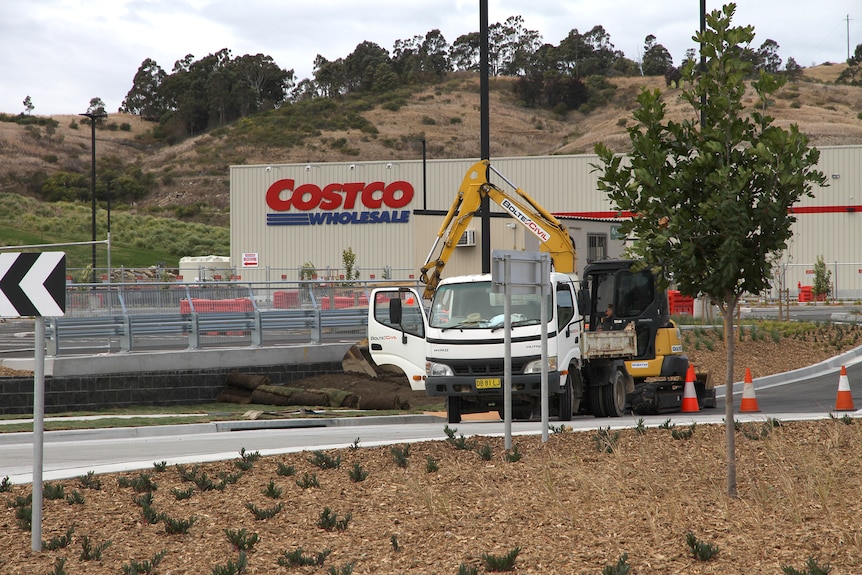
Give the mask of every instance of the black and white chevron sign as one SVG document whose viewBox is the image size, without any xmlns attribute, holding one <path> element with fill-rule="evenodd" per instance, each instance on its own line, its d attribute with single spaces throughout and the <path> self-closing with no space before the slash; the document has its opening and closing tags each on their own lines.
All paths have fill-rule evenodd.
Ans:
<svg viewBox="0 0 862 575">
<path fill-rule="evenodd" d="M 65 315 L 65 252 L 45 252 L 43 253 L 0 253 L 0 317 L 61 316 Z"/>
</svg>

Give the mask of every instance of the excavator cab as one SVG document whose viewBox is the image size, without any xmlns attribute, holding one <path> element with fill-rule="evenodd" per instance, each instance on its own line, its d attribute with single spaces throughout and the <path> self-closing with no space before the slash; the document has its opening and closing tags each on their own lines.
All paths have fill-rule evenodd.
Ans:
<svg viewBox="0 0 862 575">
<path fill-rule="evenodd" d="M 606 260 L 591 263 L 585 268 L 582 291 L 586 291 L 590 298 L 589 308 L 583 312 L 590 330 L 610 329 L 615 330 L 632 330 L 636 332 L 637 354 L 627 367 L 636 380 L 648 377 L 684 377 L 689 362 L 683 354 L 676 326 L 670 319 L 666 291 L 657 289 L 655 275 L 648 269 L 637 269 L 633 260 Z"/>
</svg>

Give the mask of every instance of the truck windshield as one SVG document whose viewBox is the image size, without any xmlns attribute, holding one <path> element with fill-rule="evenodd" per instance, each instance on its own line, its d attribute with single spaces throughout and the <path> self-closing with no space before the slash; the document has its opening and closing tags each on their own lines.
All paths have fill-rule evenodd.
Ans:
<svg viewBox="0 0 862 575">
<path fill-rule="evenodd" d="M 476 282 L 472 283 L 448 284 L 437 288 L 431 306 L 429 325 L 436 328 L 483 329 L 503 327 L 505 322 L 504 310 L 505 296 L 501 293 L 494 293 L 490 282 Z M 540 304 L 541 298 L 539 294 L 513 294 L 511 305 L 511 322 L 513 327 L 540 324 L 541 312 Z M 549 306 L 547 313 L 548 320 L 552 320 L 552 314 Z"/>
</svg>

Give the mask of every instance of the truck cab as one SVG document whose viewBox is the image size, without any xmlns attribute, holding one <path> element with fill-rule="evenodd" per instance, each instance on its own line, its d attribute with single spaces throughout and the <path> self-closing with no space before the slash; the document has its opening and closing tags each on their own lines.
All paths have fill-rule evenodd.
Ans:
<svg viewBox="0 0 862 575">
<path fill-rule="evenodd" d="M 424 389 L 429 396 L 445 396 L 447 401 L 447 417 L 450 423 L 458 423 L 462 413 L 493 411 L 503 412 L 503 381 L 505 366 L 504 295 L 494 292 L 490 274 L 454 277 L 442 280 L 436 289 L 428 311 L 423 307 L 418 292 L 409 288 L 382 288 L 373 291 L 369 323 L 369 351 L 377 366 L 396 365 L 407 375 L 414 390 Z M 580 366 L 580 343 L 583 324 L 577 310 L 576 283 L 572 275 L 551 273 L 551 296 L 544 301 L 548 343 L 548 386 L 551 410 L 563 420 L 570 420 L 573 412 L 569 370 Z M 526 420 L 540 406 L 542 365 L 541 340 L 541 296 L 537 294 L 512 294 L 510 310 L 513 418 Z"/>
</svg>

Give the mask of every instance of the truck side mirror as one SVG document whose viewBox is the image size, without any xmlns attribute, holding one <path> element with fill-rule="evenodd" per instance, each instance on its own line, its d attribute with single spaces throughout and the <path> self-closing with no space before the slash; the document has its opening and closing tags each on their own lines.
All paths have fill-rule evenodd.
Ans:
<svg viewBox="0 0 862 575">
<path fill-rule="evenodd" d="M 584 316 L 588 316 L 592 313 L 591 307 L 591 303 L 589 291 L 585 289 L 579 289 L 577 295 L 577 300 L 578 308 L 580 315 Z"/>
<path fill-rule="evenodd" d="M 400 325 L 402 322 L 402 303 L 400 298 L 392 298 L 389 302 L 389 320 L 392 325 Z"/>
</svg>

